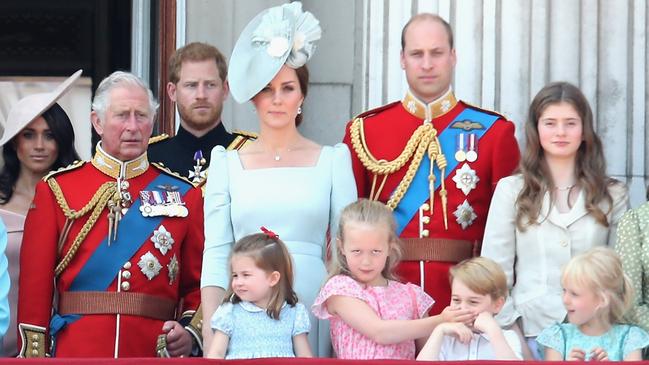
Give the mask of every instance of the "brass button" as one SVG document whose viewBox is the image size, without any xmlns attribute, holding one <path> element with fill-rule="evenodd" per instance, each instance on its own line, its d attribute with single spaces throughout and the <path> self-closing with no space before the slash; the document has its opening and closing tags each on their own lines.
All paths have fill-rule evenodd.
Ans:
<svg viewBox="0 0 649 365">
<path fill-rule="evenodd" d="M 202 323 L 198 323 L 197 326 L 198 329 L 202 329 Z"/>
<path fill-rule="evenodd" d="M 422 221 L 425 225 L 426 224 L 430 223 L 430 218 L 429 216 L 426 216 L 422 217 Z"/>
<path fill-rule="evenodd" d="M 422 210 L 426 211 L 430 210 L 430 205 L 428 203 L 424 203 L 421 207 Z"/>
<path fill-rule="evenodd" d="M 421 231 L 421 237 L 428 237 L 429 235 L 429 230 L 425 229 Z"/>
<path fill-rule="evenodd" d="M 37 334 L 33 334 L 31 338 L 33 342 L 34 341 L 38 341 L 39 340 L 39 336 Z"/>
<path fill-rule="evenodd" d="M 32 348 L 37 349 L 38 349 L 39 345 L 39 343 L 37 342 L 32 342 Z"/>
<path fill-rule="evenodd" d="M 35 349 L 33 350 L 31 351 L 33 352 L 31 352 L 33 356 L 37 356 L 39 355 L 39 351 Z"/>
<path fill-rule="evenodd" d="M 122 274 L 121 274 L 124 279 L 129 279 L 131 278 L 131 274 L 130 271 L 123 271 Z"/>
<path fill-rule="evenodd" d="M 127 261 L 123 266 L 123 268 L 127 270 L 131 268 L 131 263 Z"/>
<path fill-rule="evenodd" d="M 125 281 L 121 283 L 121 286 L 122 290 L 127 291 L 130 289 L 130 283 L 127 281 Z"/>
</svg>

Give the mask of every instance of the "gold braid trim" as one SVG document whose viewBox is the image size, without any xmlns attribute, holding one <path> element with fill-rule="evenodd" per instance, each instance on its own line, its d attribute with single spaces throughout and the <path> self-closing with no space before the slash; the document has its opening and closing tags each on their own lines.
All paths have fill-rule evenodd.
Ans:
<svg viewBox="0 0 649 365">
<path fill-rule="evenodd" d="M 392 161 L 378 160 L 370 153 L 366 144 L 363 126 L 363 118 L 356 118 L 352 123 L 350 130 L 352 145 L 360 160 L 367 169 L 374 174 L 383 175 L 394 173 L 403 167 L 410 159 L 413 155 L 417 146 L 420 142 L 423 134 L 425 134 L 426 125 L 422 125 L 418 127 L 410 138 L 404 149 L 398 157 Z"/>
<path fill-rule="evenodd" d="M 422 129 L 423 133 L 414 155 L 405 175 L 386 204 L 391 210 L 394 210 L 407 191 L 419 167 L 421 162 L 429 147 L 431 141 L 436 135 L 436 131 L 429 122 L 417 128 Z"/>
<path fill-rule="evenodd" d="M 411 183 L 423 157 L 429 146 L 431 139 L 436 137 L 436 132 L 431 123 L 426 123 L 419 126 L 414 132 L 408 141 L 404 149 L 398 157 L 392 161 L 378 160 L 370 153 L 365 140 L 362 118 L 356 118 L 350 127 L 350 135 L 353 148 L 360 160 L 367 170 L 377 175 L 388 175 L 400 170 L 412 157 L 412 161 L 405 175 L 392 196 L 386 205 L 391 209 L 395 208 L 404 195 Z M 370 195 L 376 200 L 378 198 L 380 191 L 374 192 L 373 190 Z"/>
<path fill-rule="evenodd" d="M 110 199 L 117 191 L 117 182 L 107 182 L 101 185 L 90 201 L 82 209 L 77 212 L 70 208 L 58 183 L 53 179 L 48 179 L 47 182 L 55 196 L 57 202 L 68 221 L 66 225 L 71 221 L 75 220 L 85 215 L 92 210 L 92 213 L 75 238 L 71 247 L 57 265 L 54 274 L 58 276 L 66 268 L 76 253 L 81 244 L 97 220 Z M 67 235 L 69 229 L 64 232 Z"/>
<path fill-rule="evenodd" d="M 433 171 L 433 164 L 437 165 L 441 173 L 440 197 L 441 197 L 445 228 L 448 229 L 447 218 L 447 191 L 445 187 L 445 170 L 447 166 L 447 161 L 442 151 L 436 130 L 431 123 L 424 123 L 417 128 L 409 139 L 405 147 L 399 156 L 392 161 L 378 160 L 371 154 L 365 140 L 363 118 L 355 118 L 350 127 L 350 134 L 353 149 L 366 169 L 374 174 L 370 195 L 370 200 L 377 200 L 384 185 L 387 176 L 399 170 L 411 159 L 411 162 L 404 177 L 399 184 L 386 204 L 389 209 L 394 210 L 404 196 L 421 164 L 423 157 L 427 153 L 431 162 L 428 180 L 431 212 L 433 207 L 435 177 Z M 375 191 L 377 176 L 383 175 L 383 180 L 377 191 Z"/>
</svg>

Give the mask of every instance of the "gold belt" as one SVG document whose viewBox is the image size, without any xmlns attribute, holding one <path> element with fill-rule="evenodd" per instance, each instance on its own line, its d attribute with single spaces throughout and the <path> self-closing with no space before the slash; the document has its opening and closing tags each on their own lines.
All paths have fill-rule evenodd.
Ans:
<svg viewBox="0 0 649 365">
<path fill-rule="evenodd" d="M 73 314 L 121 314 L 146 317 L 161 320 L 171 320 L 175 318 L 175 314 L 176 302 L 168 299 L 141 293 L 117 292 L 79 291 L 77 292 L 65 292 L 60 294 L 58 307 L 58 311 L 60 315 Z"/>
<path fill-rule="evenodd" d="M 402 256 L 402 260 L 407 261 L 439 261 L 457 263 L 461 261 L 475 256 L 479 254 L 480 242 L 478 241 L 443 239 L 435 238 L 401 238 Z"/>
</svg>

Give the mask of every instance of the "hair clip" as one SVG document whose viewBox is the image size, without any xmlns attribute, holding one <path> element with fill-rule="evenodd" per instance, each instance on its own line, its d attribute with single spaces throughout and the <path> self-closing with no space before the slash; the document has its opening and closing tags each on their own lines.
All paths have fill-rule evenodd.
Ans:
<svg viewBox="0 0 649 365">
<path fill-rule="evenodd" d="M 260 230 L 270 238 L 273 239 L 279 239 L 279 235 L 278 235 L 272 231 L 263 226 L 259 228 L 262 229 Z"/>
</svg>

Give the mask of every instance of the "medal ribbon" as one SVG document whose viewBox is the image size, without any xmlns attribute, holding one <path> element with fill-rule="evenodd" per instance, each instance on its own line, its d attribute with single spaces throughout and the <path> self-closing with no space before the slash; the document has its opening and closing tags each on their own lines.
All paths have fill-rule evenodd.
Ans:
<svg viewBox="0 0 649 365">
<path fill-rule="evenodd" d="M 125 262 L 132 258 L 135 253 L 147 242 L 153 231 L 165 217 L 143 217 L 139 209 L 142 203 L 139 197 L 131 206 L 119 223 L 119 233 L 117 239 L 108 246 L 108 237 L 105 237 L 86 262 L 70 286 L 70 291 L 104 291 L 115 279 Z M 145 190 L 151 191 L 159 185 L 179 186 L 178 193 L 183 195 L 191 189 L 192 185 L 165 174 L 160 174 L 148 184 Z"/>
<path fill-rule="evenodd" d="M 426 154 L 423 158 L 417 171 L 408 189 L 399 203 L 393 212 L 397 225 L 397 234 L 400 235 L 408 224 L 413 218 L 423 203 L 430 199 L 430 194 L 428 177 L 430 169 L 430 160 Z M 472 130 L 471 133 L 475 134 L 475 146 L 477 147 L 478 141 L 494 124 L 500 118 L 497 116 L 468 108 L 463 111 L 443 130 L 438 132 L 438 136 L 442 151 L 447 158 L 446 177 L 450 177 L 459 164 L 452 156 L 454 156 L 458 135 L 468 131 L 458 128 L 449 128 L 456 122 L 467 120 L 478 122 L 485 128 Z M 435 192 L 441 184 L 441 172 L 437 166 L 433 166 L 433 171 L 436 178 L 434 187 Z"/>
</svg>

